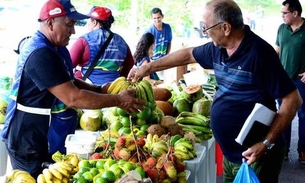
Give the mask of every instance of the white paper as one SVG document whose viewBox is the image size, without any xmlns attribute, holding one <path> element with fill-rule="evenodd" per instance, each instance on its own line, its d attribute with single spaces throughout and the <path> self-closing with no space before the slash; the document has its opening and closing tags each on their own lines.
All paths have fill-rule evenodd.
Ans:
<svg viewBox="0 0 305 183">
<path fill-rule="evenodd" d="M 257 121 L 261 123 L 267 125 L 265 126 L 270 126 L 276 113 L 265 106 L 261 104 L 257 103 L 256 103 L 254 108 L 251 113 L 246 120 L 239 134 L 235 140 L 237 142 L 242 145 L 244 141 L 254 122 L 255 121 Z"/>
</svg>

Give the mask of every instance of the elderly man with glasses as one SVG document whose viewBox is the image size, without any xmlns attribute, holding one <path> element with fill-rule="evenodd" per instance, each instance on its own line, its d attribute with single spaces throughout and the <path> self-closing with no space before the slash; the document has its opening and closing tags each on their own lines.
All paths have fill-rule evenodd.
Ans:
<svg viewBox="0 0 305 183">
<path fill-rule="evenodd" d="M 209 69 L 214 69 L 219 88 L 214 98 L 211 110 L 211 125 L 214 136 L 216 140 L 219 144 L 225 157 L 224 164 L 224 182 L 233 182 L 237 172 L 244 159 L 253 167 L 261 183 L 277 183 L 284 156 L 284 139 L 282 133 L 286 127 L 290 124 L 296 112 L 302 103 L 302 99 L 296 87 L 283 68 L 281 64 L 278 56 L 272 46 L 252 32 L 249 26 L 244 25 L 242 13 L 238 5 L 233 0 L 213 0 L 207 3 L 203 11 L 203 20 L 206 26 L 204 30 L 209 36 L 212 41 L 201 46 L 182 49 L 172 53 L 153 62 L 131 70 L 129 76 L 134 82 L 152 72 L 197 62 L 204 68 Z M 276 99 L 279 98 L 283 101 L 282 106 L 275 116 L 267 134 L 258 141 L 248 147 L 240 145 L 235 140 L 246 120 L 257 102 L 276 112 Z"/>
</svg>

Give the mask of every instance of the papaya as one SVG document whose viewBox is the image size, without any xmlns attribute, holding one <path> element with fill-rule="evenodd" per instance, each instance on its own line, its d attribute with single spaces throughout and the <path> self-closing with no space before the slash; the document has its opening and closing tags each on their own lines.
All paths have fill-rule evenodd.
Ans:
<svg viewBox="0 0 305 183">
<path fill-rule="evenodd" d="M 167 101 L 171 98 L 172 94 L 171 91 L 166 88 L 157 87 L 153 87 L 154 99 L 156 100 Z"/>
<path fill-rule="evenodd" d="M 207 117 L 211 116 L 210 115 L 210 113 L 212 101 L 208 99 L 204 98 L 202 98 L 194 102 L 193 106 L 192 107 L 192 111 L 193 113 L 197 113 Z"/>
<path fill-rule="evenodd" d="M 186 99 L 188 102 L 193 103 L 198 100 L 202 98 L 204 95 L 202 90 L 202 86 L 200 85 L 190 85 L 183 89 L 184 90 L 180 93 L 181 97 L 182 98 Z"/>
</svg>

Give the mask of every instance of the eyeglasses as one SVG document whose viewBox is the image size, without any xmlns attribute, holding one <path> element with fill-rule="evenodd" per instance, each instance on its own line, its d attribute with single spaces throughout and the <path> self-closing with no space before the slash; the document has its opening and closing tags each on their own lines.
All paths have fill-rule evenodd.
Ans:
<svg viewBox="0 0 305 183">
<path fill-rule="evenodd" d="M 206 29 L 203 25 L 202 32 L 204 33 L 208 30 L 213 28 L 225 22 L 220 22 L 216 23 L 216 24 L 211 26 L 207 28 Z"/>
<path fill-rule="evenodd" d="M 282 14 L 285 15 L 292 12 L 289 11 L 285 12 L 286 11 L 281 11 Z"/>
</svg>

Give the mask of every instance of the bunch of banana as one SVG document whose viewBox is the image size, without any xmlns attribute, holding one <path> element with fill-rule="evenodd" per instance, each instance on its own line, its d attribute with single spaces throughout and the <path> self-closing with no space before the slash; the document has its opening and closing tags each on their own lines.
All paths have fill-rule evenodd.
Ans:
<svg viewBox="0 0 305 183">
<path fill-rule="evenodd" d="M 50 182 L 57 183 L 68 183 L 70 178 L 78 171 L 74 165 L 64 162 L 59 162 L 49 165 L 49 167 L 44 169 L 42 173 L 37 177 L 37 183 L 52 183 Z"/>
<path fill-rule="evenodd" d="M 74 165 L 76 168 L 79 162 L 79 156 L 78 158 L 77 154 L 73 153 L 69 154 L 65 155 L 67 154 L 62 154 L 62 153 L 58 151 L 56 152 L 52 155 L 52 160 L 55 162 L 64 162 Z"/>
<path fill-rule="evenodd" d="M 195 142 L 200 143 L 205 140 L 207 140 L 211 138 L 213 136 L 211 128 L 209 124 L 209 118 L 206 117 L 200 114 L 195 113 L 191 112 L 184 111 L 180 113 L 175 120 L 182 128 L 184 132 L 185 133 L 192 132 L 196 136 L 195 141 Z"/>
<path fill-rule="evenodd" d="M 32 183 L 36 183 L 36 180 L 27 172 L 17 169 L 13 170 L 8 173 L 7 172 L 6 178 L 6 182 L 9 183 L 19 183 L 23 182 Z"/>
<path fill-rule="evenodd" d="M 164 154 L 167 154 L 169 149 L 169 148 L 166 141 L 162 140 L 158 141 L 154 143 L 153 142 L 152 149 L 151 153 L 153 157 L 159 157 Z"/>
<path fill-rule="evenodd" d="M 143 146 L 146 151 L 151 152 L 152 152 L 153 148 L 155 143 L 159 142 L 161 140 L 157 134 L 151 135 L 153 134 L 148 133 L 145 140 L 145 145 Z"/>
<path fill-rule="evenodd" d="M 182 137 L 174 143 L 174 155 L 178 158 L 182 160 L 190 160 L 195 158 L 196 157 L 197 157 L 196 151 L 192 142 L 191 139 L 183 137 Z"/>
<path fill-rule="evenodd" d="M 119 77 L 112 82 L 107 90 L 107 93 L 110 94 L 117 94 L 123 91 L 128 89 L 129 88 L 131 84 L 130 83 L 126 78 L 127 77 L 122 76 L 120 77 Z"/>
</svg>

